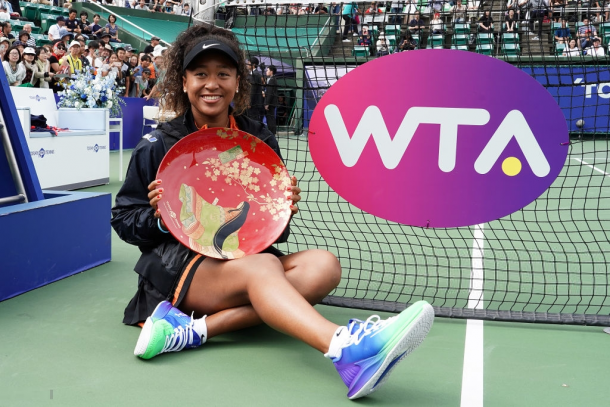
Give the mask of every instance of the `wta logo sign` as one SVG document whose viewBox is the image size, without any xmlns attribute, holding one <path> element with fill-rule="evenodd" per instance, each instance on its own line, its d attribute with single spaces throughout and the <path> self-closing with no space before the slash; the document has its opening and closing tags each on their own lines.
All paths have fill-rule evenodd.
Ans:
<svg viewBox="0 0 610 407">
<path fill-rule="evenodd" d="M 422 50 L 397 54 L 371 61 L 347 74 L 327 91 L 314 111 L 310 125 L 309 143 L 312 157 L 321 175 L 335 191 L 349 202 L 365 211 L 385 219 L 415 226 L 444 228 L 473 225 L 504 217 L 530 204 L 550 186 L 562 169 L 568 152 L 568 132 L 566 120 L 552 96 L 534 79 L 520 70 L 500 60 L 468 52 L 445 50 Z"/>
</svg>

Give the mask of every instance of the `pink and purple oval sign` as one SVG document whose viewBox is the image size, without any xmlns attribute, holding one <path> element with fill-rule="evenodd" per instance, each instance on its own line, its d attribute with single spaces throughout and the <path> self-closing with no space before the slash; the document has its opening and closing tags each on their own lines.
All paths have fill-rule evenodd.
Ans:
<svg viewBox="0 0 610 407">
<path fill-rule="evenodd" d="M 313 160 L 323 178 L 342 197 L 362 210 L 385 219 L 413 226 L 444 228 L 473 225 L 498 219 L 519 210 L 532 202 L 549 187 L 561 171 L 567 156 L 568 129 L 564 115 L 550 93 L 534 79 L 519 69 L 500 60 L 469 52 L 449 50 L 422 50 L 396 54 L 371 61 L 349 72 L 326 92 L 315 109 L 310 124 L 309 144 Z"/>
</svg>

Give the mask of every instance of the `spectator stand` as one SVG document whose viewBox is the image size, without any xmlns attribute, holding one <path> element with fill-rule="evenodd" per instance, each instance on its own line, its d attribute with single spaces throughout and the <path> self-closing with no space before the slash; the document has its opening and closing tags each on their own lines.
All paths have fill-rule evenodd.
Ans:
<svg viewBox="0 0 610 407">
<path fill-rule="evenodd" d="M 151 37 L 156 36 L 160 38 L 162 45 L 167 46 L 173 42 L 179 33 L 186 29 L 189 23 L 189 17 L 176 15 L 165 13 L 152 12 L 144 10 L 137 10 L 130 8 L 103 5 L 92 3 L 85 3 L 80 2 L 72 4 L 73 8 L 77 9 L 79 14 L 83 10 L 88 11 L 91 20 L 93 14 L 100 14 L 101 18 L 100 25 L 105 25 L 110 14 L 116 15 L 117 19 L 116 24 L 119 28 L 119 37 L 123 44 L 130 44 L 137 49 L 143 49 L 147 45 Z"/>
</svg>

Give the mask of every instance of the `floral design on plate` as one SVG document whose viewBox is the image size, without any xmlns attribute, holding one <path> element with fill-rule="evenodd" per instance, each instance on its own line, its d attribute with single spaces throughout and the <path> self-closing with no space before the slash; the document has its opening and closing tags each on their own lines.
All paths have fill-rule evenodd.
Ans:
<svg viewBox="0 0 610 407">
<path fill-rule="evenodd" d="M 206 256 L 224 259 L 233 259 L 260 252 L 271 245 L 282 233 L 290 218 L 291 179 L 279 156 L 266 144 L 256 137 L 241 131 L 222 128 L 213 128 L 198 131 L 182 139 L 169 150 L 161 163 L 157 177 L 163 181 L 164 194 L 159 204 L 161 215 L 170 232 L 182 243 L 193 250 Z"/>
</svg>

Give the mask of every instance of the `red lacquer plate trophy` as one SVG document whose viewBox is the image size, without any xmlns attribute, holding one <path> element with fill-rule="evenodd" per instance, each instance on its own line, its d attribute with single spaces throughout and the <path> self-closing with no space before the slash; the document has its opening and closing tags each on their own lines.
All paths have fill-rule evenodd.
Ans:
<svg viewBox="0 0 610 407">
<path fill-rule="evenodd" d="M 160 165 L 157 178 L 162 180 L 163 193 L 158 207 L 165 225 L 175 238 L 194 251 L 210 257 L 222 259 L 235 259 L 264 250 L 276 241 L 286 227 L 291 215 L 291 181 L 287 170 L 278 155 L 266 144 L 256 137 L 242 131 L 225 128 L 209 128 L 186 136 L 170 149 Z"/>
</svg>

